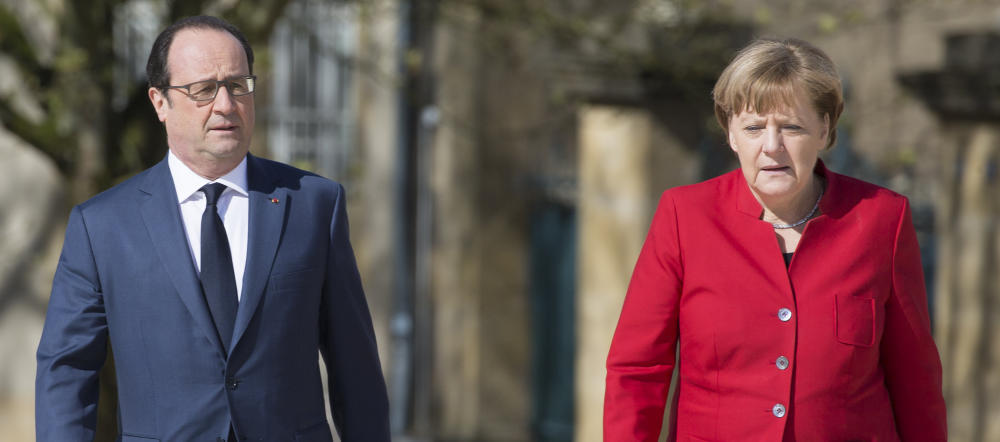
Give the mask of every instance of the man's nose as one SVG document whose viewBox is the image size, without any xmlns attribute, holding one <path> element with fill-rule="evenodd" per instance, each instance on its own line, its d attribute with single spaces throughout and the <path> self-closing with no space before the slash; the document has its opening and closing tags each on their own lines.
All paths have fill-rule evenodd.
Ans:
<svg viewBox="0 0 1000 442">
<path fill-rule="evenodd" d="M 213 104 L 213 110 L 222 113 L 227 113 L 231 111 L 235 108 L 235 99 L 231 94 L 227 85 L 219 85 Z"/>
</svg>

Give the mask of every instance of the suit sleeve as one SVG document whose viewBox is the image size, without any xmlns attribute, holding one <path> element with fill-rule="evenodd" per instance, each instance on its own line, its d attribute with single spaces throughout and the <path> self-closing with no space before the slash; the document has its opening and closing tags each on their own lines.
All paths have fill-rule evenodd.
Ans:
<svg viewBox="0 0 1000 442">
<path fill-rule="evenodd" d="M 324 284 L 321 311 L 320 346 L 328 372 L 331 408 L 334 422 L 343 442 L 389 441 L 388 396 L 382 373 L 372 322 L 350 241 L 344 188 L 339 185 L 330 230 L 330 243 L 327 273 Z"/>
<path fill-rule="evenodd" d="M 54 278 L 43 331 L 37 353 L 36 394 L 35 402 L 36 424 L 37 441 L 78 441 L 93 440 L 95 434 L 98 396 L 98 374 L 106 358 L 107 329 L 104 304 L 89 236 L 81 210 L 77 207 L 71 212 L 62 252 Z"/>
<path fill-rule="evenodd" d="M 673 369 L 678 331 L 678 315 L 683 275 L 675 207 L 669 191 L 662 196 L 650 229 L 635 266 L 608 356 L 604 412 L 604 441 L 655 441 L 659 436 Z"/>
<path fill-rule="evenodd" d="M 885 375 L 885 381 L 891 398 L 897 429 L 902 440 L 943 441 L 947 440 L 945 403 L 942 394 L 942 371 L 939 355 L 931 334 L 927 300 L 920 260 L 919 249 L 908 202 L 903 202 L 896 234 L 892 269 L 892 291 L 885 308 L 885 328 L 880 348 L 881 362 Z"/>
</svg>

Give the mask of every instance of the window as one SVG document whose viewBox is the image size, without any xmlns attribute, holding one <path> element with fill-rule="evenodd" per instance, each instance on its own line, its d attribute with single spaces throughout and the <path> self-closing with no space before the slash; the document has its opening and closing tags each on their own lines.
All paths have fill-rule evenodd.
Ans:
<svg viewBox="0 0 1000 442">
<path fill-rule="evenodd" d="M 272 67 L 271 79 L 260 88 L 261 92 L 270 94 L 270 103 L 264 114 L 268 130 L 268 148 L 274 159 L 344 182 L 350 180 L 348 174 L 353 154 L 355 118 L 352 89 L 353 60 L 355 55 L 358 15 L 357 6 L 348 3 L 299 0 L 288 5 L 282 18 L 277 22 L 270 44 Z"/>
</svg>

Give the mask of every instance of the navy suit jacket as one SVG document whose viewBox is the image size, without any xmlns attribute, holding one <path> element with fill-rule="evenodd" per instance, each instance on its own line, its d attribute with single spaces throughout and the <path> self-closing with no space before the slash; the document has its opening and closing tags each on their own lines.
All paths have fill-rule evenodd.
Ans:
<svg viewBox="0 0 1000 442">
<path fill-rule="evenodd" d="M 177 198 L 166 160 L 72 209 L 37 355 L 36 402 L 36 429 L 38 441 L 92 441 L 96 425 L 98 377 L 110 338 L 117 375 L 121 441 L 211 441 L 226 437 L 231 424 L 246 441 L 331 441 L 325 412 L 318 353 L 325 359 L 333 421 L 344 441 L 389 441 L 387 396 L 369 312 L 349 240 L 344 190 L 339 184 L 283 164 L 248 155 L 249 219 L 248 257 L 232 343 L 222 346 L 205 302 L 180 217 Z"/>
</svg>

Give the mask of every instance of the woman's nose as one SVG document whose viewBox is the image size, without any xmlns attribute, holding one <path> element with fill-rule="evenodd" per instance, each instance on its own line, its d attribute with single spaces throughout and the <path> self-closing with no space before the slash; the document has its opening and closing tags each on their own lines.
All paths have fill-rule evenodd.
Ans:
<svg viewBox="0 0 1000 442">
<path fill-rule="evenodd" d="M 763 143 L 763 152 L 770 154 L 780 151 L 783 147 L 783 140 L 779 130 L 771 128 L 768 128 L 765 132 Z"/>
</svg>

